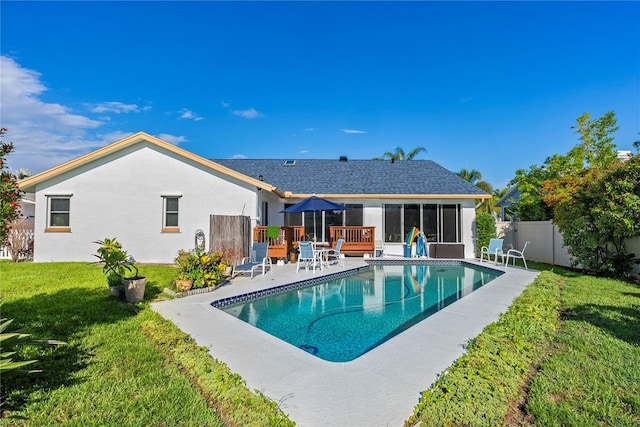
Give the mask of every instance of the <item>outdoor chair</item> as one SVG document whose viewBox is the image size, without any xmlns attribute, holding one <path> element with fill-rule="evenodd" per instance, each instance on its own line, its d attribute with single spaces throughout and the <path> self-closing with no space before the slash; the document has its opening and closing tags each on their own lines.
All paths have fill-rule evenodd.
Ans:
<svg viewBox="0 0 640 427">
<path fill-rule="evenodd" d="M 233 276 L 247 273 L 251 274 L 252 279 L 255 271 L 261 269 L 263 276 L 266 272 L 268 266 L 270 270 L 272 266 L 271 259 L 267 256 L 268 246 L 268 242 L 254 242 L 252 248 L 252 253 L 250 257 L 244 257 L 241 264 L 234 267 Z"/>
<path fill-rule="evenodd" d="M 510 256 L 513 260 L 513 264 L 515 267 L 515 260 L 518 259 L 522 259 L 523 263 L 524 263 L 525 269 L 529 270 L 528 269 L 525 257 L 524 258 L 524 253 L 527 247 L 530 243 L 530 241 L 526 241 L 522 249 L 522 250 L 519 251 L 515 249 L 509 249 L 507 252 L 506 258 L 505 267 L 508 265 Z"/>
<path fill-rule="evenodd" d="M 484 246 L 481 248 L 480 257 L 480 262 L 482 263 L 484 255 L 486 255 L 489 262 L 492 254 L 497 265 L 497 260 L 499 255 L 503 263 L 505 255 L 502 248 L 503 244 L 503 239 L 493 238 L 490 240 L 489 247 Z"/>
<path fill-rule="evenodd" d="M 329 262 L 339 263 L 341 259 L 340 254 L 341 247 L 344 242 L 344 238 L 341 238 L 337 240 L 335 248 L 328 250 L 326 254 L 327 260 Z"/>
<path fill-rule="evenodd" d="M 306 266 L 305 267 L 308 271 L 310 266 L 315 272 L 316 265 L 321 267 L 321 261 L 318 257 L 313 247 L 313 243 L 309 241 L 298 241 L 298 247 L 300 252 L 298 257 L 297 268 L 297 273 L 300 269 L 302 265 Z"/>
</svg>

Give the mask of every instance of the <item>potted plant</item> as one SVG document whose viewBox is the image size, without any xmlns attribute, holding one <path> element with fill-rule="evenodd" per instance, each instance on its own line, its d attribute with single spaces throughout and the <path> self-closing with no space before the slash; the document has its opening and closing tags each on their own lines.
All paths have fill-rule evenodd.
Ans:
<svg viewBox="0 0 640 427">
<path fill-rule="evenodd" d="M 183 291 L 206 287 L 211 288 L 217 285 L 228 271 L 230 265 L 224 258 L 222 252 L 216 252 L 212 254 L 207 253 L 199 248 L 189 251 L 179 250 L 175 262 L 179 269 L 178 273 L 174 281 L 177 291 Z"/>
<path fill-rule="evenodd" d="M 122 299 L 124 296 L 124 281 L 122 277 L 112 273 L 110 273 L 106 276 L 111 295 Z"/>
<path fill-rule="evenodd" d="M 194 253 L 182 250 L 180 250 L 174 261 L 179 269 L 178 275 L 174 281 L 176 289 L 181 292 L 190 290 L 192 288 L 193 282 L 197 279 L 199 275 L 198 271 L 199 259 Z"/>
<path fill-rule="evenodd" d="M 116 238 L 111 239 L 105 238 L 104 240 L 93 242 L 100 245 L 95 255 L 98 259 L 97 263 L 103 264 L 103 272 L 106 276 L 110 287 L 119 288 L 124 287 L 125 298 L 129 302 L 138 302 L 143 299 L 146 282 L 146 278 L 139 275 L 139 271 L 133 260 L 123 248 Z M 115 289 L 113 289 L 111 294 L 115 294 Z M 133 275 L 129 274 L 133 271 Z"/>
</svg>

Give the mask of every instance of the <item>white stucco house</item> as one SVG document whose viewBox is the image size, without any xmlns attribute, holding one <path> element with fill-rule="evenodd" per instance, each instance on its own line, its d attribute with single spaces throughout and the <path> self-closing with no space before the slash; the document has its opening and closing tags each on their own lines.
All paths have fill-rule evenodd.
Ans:
<svg viewBox="0 0 640 427">
<path fill-rule="evenodd" d="M 474 223 L 476 202 L 491 196 L 430 160 L 392 161 L 383 160 L 239 159 L 209 160 L 141 131 L 80 157 L 20 181 L 22 191 L 35 193 L 35 230 L 34 261 L 93 261 L 97 246 L 93 241 L 115 236 L 138 262 L 171 263 L 178 250 L 193 248 L 196 229 L 208 234 L 210 215 L 243 215 L 251 218 L 251 225 L 311 225 L 309 214 L 287 217 L 279 211 L 313 194 L 347 205 L 350 209 L 341 213 L 322 213 L 317 217 L 320 240 L 326 240 L 328 225 L 374 225 L 377 238 L 385 242 L 387 253 L 402 255 L 402 245 L 410 227 L 416 226 L 428 234 L 430 241 L 464 245 L 464 257 L 474 257 Z"/>
</svg>

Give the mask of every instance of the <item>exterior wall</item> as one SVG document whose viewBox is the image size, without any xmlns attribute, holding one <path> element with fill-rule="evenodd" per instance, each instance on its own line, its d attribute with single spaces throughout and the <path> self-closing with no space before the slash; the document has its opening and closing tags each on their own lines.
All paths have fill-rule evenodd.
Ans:
<svg viewBox="0 0 640 427">
<path fill-rule="evenodd" d="M 232 215 L 250 215 L 255 219 L 257 208 L 256 188 L 214 172 L 152 144 L 140 143 L 91 162 L 38 185 L 36 190 L 35 235 L 35 261 L 93 261 L 97 246 L 93 241 L 115 236 L 138 262 L 171 263 L 180 249 L 193 249 L 195 230 L 202 229 L 208 236 L 209 214 Z M 70 232 L 46 232 L 47 220 L 47 195 L 59 195 L 72 194 L 70 206 Z M 163 195 L 179 195 L 179 233 L 162 233 L 163 219 Z"/>
</svg>

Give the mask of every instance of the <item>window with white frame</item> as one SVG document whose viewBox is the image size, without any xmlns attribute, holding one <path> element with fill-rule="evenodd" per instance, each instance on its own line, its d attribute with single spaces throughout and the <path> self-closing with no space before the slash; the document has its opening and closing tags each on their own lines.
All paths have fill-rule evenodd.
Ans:
<svg viewBox="0 0 640 427">
<path fill-rule="evenodd" d="M 163 231 L 179 231 L 179 200 L 181 196 L 177 195 L 166 195 L 162 196 L 163 200 L 163 225 L 162 227 Z"/>
<path fill-rule="evenodd" d="M 71 195 L 47 195 L 47 230 L 66 231 L 70 230 L 70 203 Z"/>
</svg>

